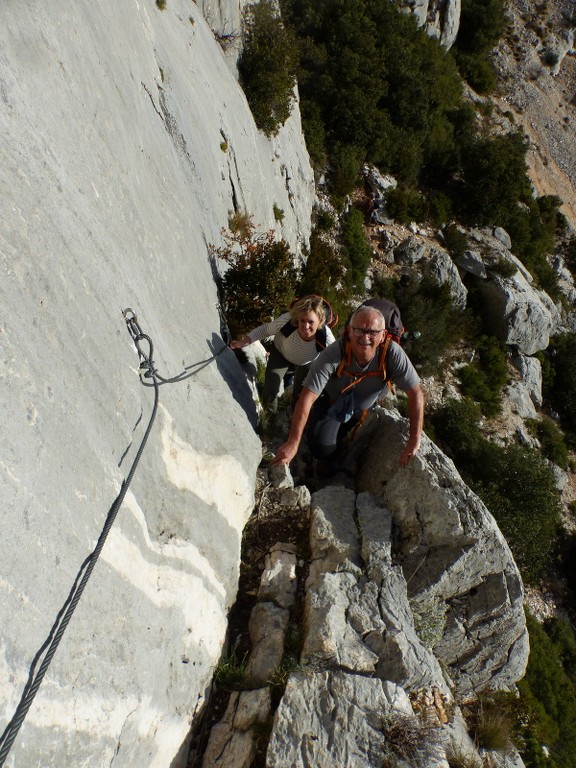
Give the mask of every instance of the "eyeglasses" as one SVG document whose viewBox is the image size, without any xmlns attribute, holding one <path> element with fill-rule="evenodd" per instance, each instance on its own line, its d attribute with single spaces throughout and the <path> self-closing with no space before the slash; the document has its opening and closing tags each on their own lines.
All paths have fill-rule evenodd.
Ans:
<svg viewBox="0 0 576 768">
<path fill-rule="evenodd" d="M 368 336 L 372 339 L 376 338 L 384 329 L 366 329 L 358 327 L 352 327 L 352 331 L 354 335 L 358 338 L 362 337 L 364 335 Z"/>
</svg>

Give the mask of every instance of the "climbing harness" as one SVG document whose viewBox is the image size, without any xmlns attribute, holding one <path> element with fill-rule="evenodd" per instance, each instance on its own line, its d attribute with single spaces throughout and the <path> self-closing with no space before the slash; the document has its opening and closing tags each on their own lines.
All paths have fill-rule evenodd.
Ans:
<svg viewBox="0 0 576 768">
<path fill-rule="evenodd" d="M 107 537 L 125 497 L 151 431 L 157 412 L 159 400 L 159 386 L 163 384 L 179 382 L 197 373 L 216 358 L 228 345 L 223 347 L 211 357 L 204 361 L 185 367 L 181 373 L 171 378 L 163 378 L 155 368 L 152 357 L 153 345 L 151 338 L 143 333 L 132 309 L 126 308 L 122 313 L 140 359 L 139 373 L 142 384 L 154 387 L 154 401 L 151 415 L 144 435 L 126 478 L 122 483 L 120 491 L 109 510 L 101 533 L 94 549 L 82 563 L 71 589 L 54 622 L 48 636 L 34 657 L 30 669 L 28 679 L 14 714 L 0 737 L 0 768 L 3 766 L 21 726 L 33 701 L 99 557 Z M 126 451 L 120 461 L 124 458 Z"/>
</svg>

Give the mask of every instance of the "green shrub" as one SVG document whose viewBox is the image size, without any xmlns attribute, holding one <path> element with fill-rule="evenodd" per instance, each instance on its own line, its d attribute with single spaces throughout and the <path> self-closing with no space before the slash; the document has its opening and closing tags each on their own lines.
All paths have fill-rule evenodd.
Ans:
<svg viewBox="0 0 576 768">
<path fill-rule="evenodd" d="M 359 291 L 363 290 L 366 273 L 371 261 L 372 251 L 367 241 L 364 230 L 364 218 L 362 212 L 355 208 L 351 208 L 344 221 L 342 232 L 342 241 L 347 254 L 349 270 L 345 277 L 348 288 Z"/>
<path fill-rule="evenodd" d="M 458 152 L 456 146 L 461 140 L 464 110 L 461 83 L 454 60 L 439 43 L 418 26 L 416 19 L 387 0 L 336 0 L 330 3 L 319 3 L 314 0 L 281 0 L 282 15 L 293 28 L 298 38 L 300 59 L 298 79 L 304 130 L 309 151 L 314 161 L 323 165 L 327 156 L 332 176 L 336 175 L 335 191 L 338 197 L 348 193 L 351 178 L 359 172 L 361 163 L 366 160 L 397 176 L 401 182 L 412 185 L 423 175 L 432 180 L 451 177 Z"/>
<path fill-rule="evenodd" d="M 500 276 L 505 279 L 513 276 L 517 273 L 518 269 L 516 265 L 513 261 L 509 259 L 504 257 L 500 257 L 495 265 L 491 266 L 491 271 L 494 272 Z"/>
<path fill-rule="evenodd" d="M 373 283 L 372 295 L 388 298 L 398 304 L 404 325 L 409 332 L 419 331 L 420 339 L 408 342 L 407 351 L 412 361 L 422 375 L 439 374 L 442 369 L 442 357 L 451 344 L 455 343 L 467 329 L 469 324 L 469 316 L 464 312 L 454 307 L 448 285 L 440 285 L 425 269 L 421 279 L 396 281 L 376 277 Z"/>
<path fill-rule="evenodd" d="M 457 192 L 460 213 L 473 225 L 487 225 L 497 223 L 506 226 L 512 213 L 517 211 L 519 201 L 530 200 L 531 190 L 526 163 L 527 141 L 522 132 L 517 131 L 512 133 L 480 138 L 471 142 L 464 147 L 462 153 L 462 166 L 464 182 L 464 189 Z"/>
<path fill-rule="evenodd" d="M 442 232 L 446 249 L 448 250 L 453 259 L 461 258 L 464 254 L 467 248 L 467 238 L 465 232 L 454 225 L 449 225 Z"/>
<path fill-rule="evenodd" d="M 405 225 L 413 221 L 422 221 L 426 209 L 425 202 L 421 194 L 418 190 L 399 186 L 387 192 L 386 199 L 386 209 L 391 218 Z"/>
<path fill-rule="evenodd" d="M 531 429 L 540 442 L 543 455 L 552 462 L 565 470 L 568 464 L 568 449 L 562 431 L 553 419 L 545 415 L 541 420 L 529 420 L 528 424 Z"/>
<path fill-rule="evenodd" d="M 243 13 L 243 24 L 244 46 L 238 62 L 238 68 L 242 84 L 257 126 L 268 136 L 274 136 L 289 116 L 294 96 L 295 73 L 297 62 L 297 48 L 291 31 L 284 26 L 272 0 L 262 0 L 260 2 L 246 6 Z"/>
<path fill-rule="evenodd" d="M 454 51 L 461 74 L 470 84 L 474 88 L 481 93 L 487 93 L 493 91 L 496 84 L 496 75 L 490 59 L 491 52 L 504 32 L 506 20 L 505 15 L 505 0 L 463 0 L 461 7 L 461 13 L 458 33 L 454 46 Z"/>
<path fill-rule="evenodd" d="M 334 310 L 339 316 L 342 323 L 350 311 L 351 296 L 344 284 L 346 271 L 350 268 L 347 258 L 315 229 L 311 234 L 309 252 L 302 270 L 298 286 L 297 295 L 318 294 L 326 298 L 331 304 Z"/>
<path fill-rule="evenodd" d="M 478 341 L 476 347 L 477 356 L 474 362 L 459 369 L 458 374 L 463 394 L 479 403 L 483 413 L 489 417 L 495 416 L 500 412 L 502 404 L 502 389 L 507 381 L 507 373 L 505 345 L 493 337 L 481 336 Z"/>
<path fill-rule="evenodd" d="M 511 549 L 524 578 L 529 583 L 537 583 L 549 563 L 557 535 L 561 509 L 559 496 L 553 472 L 538 452 L 516 445 L 501 446 L 491 442 L 483 436 L 478 424 L 480 411 L 477 405 L 466 400 L 460 401 L 450 400 L 429 417 L 439 443 L 453 459 L 470 486 L 482 499 L 496 520 Z"/>
<path fill-rule="evenodd" d="M 226 245 L 218 248 L 212 245 L 211 253 L 224 261 L 229 266 L 221 280 L 221 303 L 233 337 L 239 337 L 264 322 L 286 311 L 294 295 L 296 272 L 288 245 L 284 240 L 276 241 L 273 231 L 257 234 L 250 218 L 239 216 L 235 220 L 231 219 L 230 230 L 222 232 Z"/>
<path fill-rule="evenodd" d="M 520 745 L 520 751 L 526 765 L 549 766 L 556 768 L 572 768 L 576 763 L 576 692 L 573 679 L 567 674 L 565 663 L 573 659 L 572 649 L 567 657 L 567 644 L 573 649 L 574 635 L 570 629 L 571 638 L 567 636 L 568 627 L 561 628 L 555 623 L 541 625 L 528 613 L 526 618 L 530 639 L 530 653 L 526 675 L 518 684 L 520 695 L 520 704 L 523 711 L 520 722 L 523 741 Z M 542 760 L 542 744 L 548 748 L 550 756 L 546 761 Z"/>
<path fill-rule="evenodd" d="M 551 400 L 555 409 L 561 417 L 563 426 L 571 432 L 576 434 L 576 334 L 565 334 L 556 338 L 550 346 L 550 354 L 547 358 L 550 368 L 543 379 L 545 393 Z"/>
</svg>

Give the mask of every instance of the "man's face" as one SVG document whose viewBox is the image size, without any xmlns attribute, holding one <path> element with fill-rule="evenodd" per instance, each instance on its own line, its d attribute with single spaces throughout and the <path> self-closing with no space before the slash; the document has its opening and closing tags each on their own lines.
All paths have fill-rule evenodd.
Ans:
<svg viewBox="0 0 576 768">
<path fill-rule="evenodd" d="M 384 325 L 382 317 L 377 313 L 375 313 L 370 310 L 366 310 L 355 315 L 351 324 L 347 329 L 351 344 L 352 352 L 358 363 L 363 366 L 370 362 L 383 338 Z"/>
</svg>

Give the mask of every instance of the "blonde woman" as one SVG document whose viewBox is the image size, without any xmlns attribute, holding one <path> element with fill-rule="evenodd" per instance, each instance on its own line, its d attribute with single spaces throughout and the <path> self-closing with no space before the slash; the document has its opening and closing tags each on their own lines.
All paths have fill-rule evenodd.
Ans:
<svg viewBox="0 0 576 768">
<path fill-rule="evenodd" d="M 272 347 L 267 362 L 262 400 L 265 408 L 271 412 L 276 412 L 279 392 L 285 375 L 290 370 L 295 369 L 293 386 L 292 403 L 297 399 L 310 364 L 323 349 L 335 341 L 332 331 L 326 324 L 326 313 L 324 301 L 320 296 L 307 296 L 296 301 L 288 312 L 258 327 L 239 340 L 233 340 L 230 344 L 231 349 L 240 349 L 259 340 L 273 337 Z"/>
</svg>

